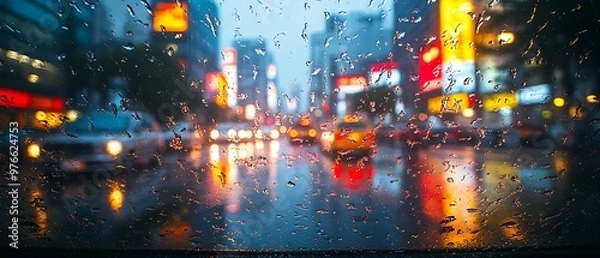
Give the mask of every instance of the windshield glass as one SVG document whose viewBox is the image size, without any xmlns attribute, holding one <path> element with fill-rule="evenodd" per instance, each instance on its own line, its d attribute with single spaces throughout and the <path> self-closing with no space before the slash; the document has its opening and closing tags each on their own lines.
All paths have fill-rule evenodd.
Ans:
<svg viewBox="0 0 600 258">
<path fill-rule="evenodd" d="M 253 255 L 258 256 L 332 256 L 417 254 L 446 256 L 495 255 L 574 255 L 588 251 L 600 255 L 600 0 L 100 0 L 0 0 L 0 163 L 2 178 L 0 229 L 6 249 L 51 255 L 53 250 L 106 256 L 169 253 L 217 256 Z"/>
</svg>

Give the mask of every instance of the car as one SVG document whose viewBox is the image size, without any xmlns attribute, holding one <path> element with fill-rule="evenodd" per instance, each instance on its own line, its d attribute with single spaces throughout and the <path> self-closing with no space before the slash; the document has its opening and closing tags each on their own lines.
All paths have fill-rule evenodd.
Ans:
<svg viewBox="0 0 600 258">
<path fill-rule="evenodd" d="M 296 121 L 291 125 L 287 132 L 288 138 L 291 143 L 300 143 L 298 144 L 307 143 L 312 143 L 317 141 L 318 133 L 318 128 L 315 127 L 314 123 L 310 117 L 311 116 L 302 116 Z"/>
<path fill-rule="evenodd" d="M 203 134 L 200 124 L 189 121 L 182 121 L 174 124 L 169 127 L 165 128 L 165 140 L 168 146 L 169 150 L 183 151 L 187 151 L 196 150 L 200 149 L 203 138 Z"/>
<path fill-rule="evenodd" d="M 254 131 L 251 124 L 243 122 L 220 122 L 210 128 L 209 132 L 209 136 L 208 143 L 235 143 L 253 141 L 255 140 Z"/>
<path fill-rule="evenodd" d="M 47 168 L 60 172 L 78 172 L 93 171 L 99 169 L 129 169 L 136 165 L 145 164 L 150 164 L 157 161 L 156 155 L 164 150 L 165 144 L 160 126 L 150 114 L 142 111 L 121 112 L 116 114 L 99 111 L 87 114 L 72 122 L 68 122 L 64 127 L 63 133 L 50 135 L 35 141 L 31 141 L 27 149 L 27 155 L 33 160 L 45 164 Z"/>
<path fill-rule="evenodd" d="M 336 121 L 332 126 L 331 130 L 324 132 L 321 137 L 322 147 L 323 151 L 343 156 L 354 155 L 370 155 L 376 150 L 375 133 L 374 127 L 367 118 L 361 115 L 354 114 L 352 115 L 345 115 L 341 121 Z"/>
<path fill-rule="evenodd" d="M 394 140 L 406 146 L 413 147 L 417 145 L 426 146 L 444 144 L 452 144 L 471 143 L 477 141 L 478 135 L 474 128 L 459 125 L 450 121 L 445 121 L 439 117 L 435 116 L 430 116 L 422 121 L 409 121 L 404 128 L 400 128 L 397 132 L 393 133 Z"/>
<path fill-rule="evenodd" d="M 281 127 L 274 125 L 263 125 L 265 124 L 258 126 L 253 132 L 254 138 L 257 140 L 278 140 L 281 134 L 279 128 Z"/>
</svg>

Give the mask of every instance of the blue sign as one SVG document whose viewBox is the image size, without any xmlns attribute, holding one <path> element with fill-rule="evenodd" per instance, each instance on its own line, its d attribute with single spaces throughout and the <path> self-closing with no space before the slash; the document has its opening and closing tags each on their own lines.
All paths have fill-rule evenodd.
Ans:
<svg viewBox="0 0 600 258">
<path fill-rule="evenodd" d="M 551 98 L 551 92 L 549 84 L 544 84 L 540 85 L 532 86 L 524 88 L 517 91 L 517 97 L 519 103 L 525 105 L 536 104 L 547 103 Z"/>
</svg>

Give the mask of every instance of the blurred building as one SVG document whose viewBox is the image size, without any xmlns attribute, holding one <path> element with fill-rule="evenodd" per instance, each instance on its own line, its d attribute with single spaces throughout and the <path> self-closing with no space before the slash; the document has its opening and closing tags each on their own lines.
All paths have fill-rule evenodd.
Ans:
<svg viewBox="0 0 600 258">
<path fill-rule="evenodd" d="M 263 39 L 257 38 L 246 38 L 244 39 L 238 39 L 234 40 L 233 45 L 237 52 L 238 94 L 237 102 L 239 106 L 245 109 L 253 109 L 258 113 L 264 113 L 269 107 L 268 90 L 269 81 L 273 81 L 275 78 L 269 79 L 268 73 L 270 65 L 274 63 L 271 53 L 267 50 L 267 45 Z"/>
<path fill-rule="evenodd" d="M 385 61 L 391 58 L 391 31 L 385 27 L 384 20 L 381 14 L 351 13 L 349 14 L 333 14 L 327 18 L 324 31 L 312 34 L 310 38 L 311 51 L 310 56 L 310 67 L 311 75 L 310 82 L 309 107 L 318 116 L 322 114 L 339 114 L 349 112 L 344 94 L 338 94 L 336 80 L 337 76 L 355 75 L 366 79 L 373 63 Z M 365 79 L 365 84 L 363 88 L 367 87 Z"/>
<path fill-rule="evenodd" d="M 393 4 L 396 18 L 394 41 L 394 57 L 403 73 L 402 80 L 403 90 L 412 93 L 403 95 L 406 102 L 411 102 L 410 96 L 414 96 L 412 114 L 422 113 L 445 116 L 461 124 L 470 124 L 476 117 L 480 119 L 478 124 L 487 128 L 508 128 L 518 120 L 540 125 L 553 123 L 574 109 L 565 102 L 585 103 L 589 96 L 596 96 L 597 89 L 590 85 L 598 85 L 598 62 L 592 62 L 593 58 L 582 58 L 591 52 L 594 40 L 590 36 L 598 32 L 597 15 L 590 11 L 597 7 L 590 1 L 561 2 L 557 5 L 551 1 L 536 2 L 515 0 L 493 2 L 478 0 L 405 1 L 399 0 Z M 575 74 L 586 74 L 586 83 L 578 83 Z M 571 10 L 558 16 L 552 14 L 557 10 Z M 457 61 L 462 67 L 448 72 Z M 453 22 L 460 22 L 460 26 L 447 26 Z M 473 68 L 463 69 L 467 61 Z M 575 42 L 581 47 L 571 47 Z M 577 22 L 578 18 L 589 22 Z"/>
<path fill-rule="evenodd" d="M 177 58 L 182 66 L 187 76 L 188 83 L 198 83 L 203 81 L 206 77 L 207 73 L 220 70 L 220 63 L 221 57 L 219 45 L 218 29 L 219 9 L 214 0 L 195 0 L 179 1 L 175 2 L 167 0 L 153 1 L 153 10 L 154 14 L 150 25 L 152 33 L 151 38 L 152 45 L 164 48 L 167 53 Z"/>
</svg>

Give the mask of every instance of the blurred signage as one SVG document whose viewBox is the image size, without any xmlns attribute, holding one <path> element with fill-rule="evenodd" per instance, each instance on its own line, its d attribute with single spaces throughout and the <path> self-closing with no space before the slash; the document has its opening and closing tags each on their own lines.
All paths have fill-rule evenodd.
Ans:
<svg viewBox="0 0 600 258">
<path fill-rule="evenodd" d="M 474 40 L 475 28 L 475 22 L 471 15 L 474 11 L 473 0 L 445 0 L 440 2 L 440 32 L 443 43 L 442 45 L 444 62 L 455 61 L 473 61 L 475 58 Z"/>
<path fill-rule="evenodd" d="M 367 85 L 367 80 L 365 76 L 361 75 L 341 75 L 336 78 L 336 87 L 341 91 L 339 92 L 350 93 L 355 93 L 363 91 Z"/>
<path fill-rule="evenodd" d="M 64 108 L 65 104 L 63 99 L 59 97 L 50 97 L 44 96 L 34 95 L 28 92 L 17 90 L 0 88 L 0 107 L 16 108 L 21 109 L 32 109 L 57 112 L 62 112 Z"/>
<path fill-rule="evenodd" d="M 388 86 L 392 86 L 400 84 L 401 77 L 400 72 L 397 65 L 394 61 L 385 62 L 377 63 L 372 64 L 369 75 L 369 83 L 371 87 Z"/>
<path fill-rule="evenodd" d="M 427 92 L 435 90 L 441 89 L 442 85 L 442 57 L 441 48 L 439 40 L 435 40 L 426 46 L 421 52 L 419 56 L 419 92 Z"/>
<path fill-rule="evenodd" d="M 180 2 L 159 2 L 154 7 L 153 30 L 155 32 L 186 32 L 188 29 L 188 8 L 186 3 Z"/>
<path fill-rule="evenodd" d="M 550 85 L 546 84 L 532 86 L 524 88 L 517 91 L 518 103 L 525 105 L 534 104 L 547 103 L 551 98 L 551 94 Z"/>
<path fill-rule="evenodd" d="M 473 0 L 445 0 L 440 2 L 440 37 L 442 41 L 443 77 L 444 93 L 469 92 L 475 91 L 475 85 L 474 81 L 475 77 L 475 46 L 474 41 L 475 27 L 475 23 L 471 16 L 474 11 Z"/>
<path fill-rule="evenodd" d="M 237 60 L 237 51 L 233 48 L 222 49 L 222 70 L 225 75 L 227 83 L 227 89 L 226 93 L 227 99 L 227 103 L 230 108 L 232 108 L 237 105 L 237 97 L 236 99 L 238 88 L 238 83 Z"/>
<path fill-rule="evenodd" d="M 467 93 L 458 93 L 454 94 L 430 98 L 428 101 L 428 111 L 433 114 L 448 113 L 459 113 L 464 109 L 469 108 L 472 104 L 470 97 Z"/>
<path fill-rule="evenodd" d="M 227 79 L 224 73 L 220 72 L 209 72 L 206 76 L 206 86 L 205 90 L 206 98 L 210 100 L 210 99 L 214 99 L 215 103 L 220 107 L 224 108 L 228 106 L 228 88 Z"/>
<path fill-rule="evenodd" d="M 451 93 L 466 92 L 470 93 L 474 92 L 476 88 L 475 77 L 475 66 L 474 62 L 455 62 L 451 63 L 444 63 L 443 68 L 444 73 L 443 77 L 443 93 Z"/>
<path fill-rule="evenodd" d="M 225 65 L 236 65 L 237 63 L 237 53 L 236 49 L 232 48 L 222 49 L 222 64 Z"/>
<path fill-rule="evenodd" d="M 485 111 L 491 112 L 495 112 L 503 108 L 515 108 L 518 104 L 518 100 L 516 94 L 508 92 L 503 92 L 505 93 L 501 93 L 485 96 L 483 99 L 483 106 Z"/>
</svg>

